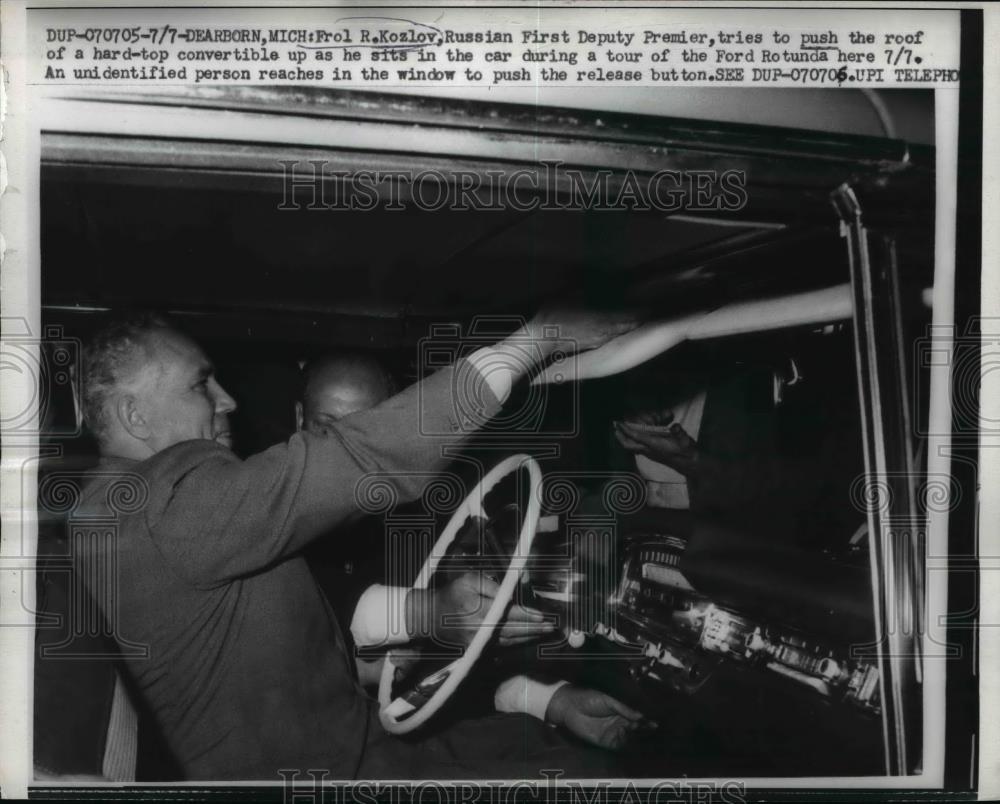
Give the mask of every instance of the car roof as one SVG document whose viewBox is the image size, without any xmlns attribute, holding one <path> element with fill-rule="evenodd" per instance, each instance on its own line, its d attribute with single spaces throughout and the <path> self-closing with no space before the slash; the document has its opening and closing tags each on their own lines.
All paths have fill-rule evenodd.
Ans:
<svg viewBox="0 0 1000 804">
<path fill-rule="evenodd" d="M 932 148 L 886 135 L 866 96 L 854 92 L 840 114 L 829 113 L 834 93 L 825 93 L 827 111 L 816 120 L 854 121 L 868 135 L 712 119 L 737 108 L 713 90 L 700 103 L 702 119 L 601 110 L 305 88 L 243 87 L 171 87 L 139 92 L 59 87 L 43 101 L 43 304 L 63 315 L 134 304 L 171 310 L 219 326 L 301 338 L 315 337 L 388 344 L 411 341 L 442 316 L 507 315 L 571 293 L 592 302 L 653 301 L 665 312 L 845 281 L 843 251 L 829 193 L 844 182 L 858 188 L 868 209 L 903 227 L 921 205 L 930 210 L 933 201 Z M 646 176 L 659 171 L 741 171 L 747 181 L 747 205 L 733 212 L 558 209 L 422 210 L 406 198 L 400 211 L 280 209 L 286 188 L 283 162 L 303 167 L 317 159 L 328 171 L 387 170 L 476 173 L 534 171 L 539 183 L 565 193 L 565 177 L 546 178 L 545 162 L 558 162 L 591 177 L 606 173 L 613 188 L 630 172 Z M 660 104 L 659 110 L 692 112 L 696 96 L 688 91 Z M 915 120 L 921 99 L 912 92 L 908 105 Z"/>
</svg>

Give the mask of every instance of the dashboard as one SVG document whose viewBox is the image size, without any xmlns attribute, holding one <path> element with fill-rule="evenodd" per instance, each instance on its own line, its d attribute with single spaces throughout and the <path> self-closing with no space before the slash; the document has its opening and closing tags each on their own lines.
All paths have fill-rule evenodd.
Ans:
<svg viewBox="0 0 1000 804">
<path fill-rule="evenodd" d="M 817 565 L 785 568 L 757 581 L 758 569 L 740 554 L 725 560 L 717 554 L 700 562 L 702 573 L 692 570 L 699 562 L 685 560 L 689 538 L 675 533 L 640 533 L 622 538 L 619 556 L 577 559 L 561 585 L 536 574 L 533 580 L 531 605 L 551 611 L 561 609 L 568 635 L 560 651 L 585 662 L 617 658 L 632 685 L 696 698 L 714 675 L 767 679 L 771 685 L 800 699 L 802 695 L 823 707 L 844 710 L 844 716 L 875 720 L 881 713 L 879 674 L 871 638 L 858 638 L 864 632 L 845 609 L 838 610 L 820 583 L 811 583 Z M 827 587 L 844 587 L 842 567 L 825 558 L 821 565 Z M 750 592 L 755 584 L 769 586 L 773 599 L 765 606 Z M 709 564 L 723 582 L 714 586 L 702 582 L 704 565 Z M 738 572 L 750 577 L 734 596 L 730 579 Z M 811 596 L 820 616 L 809 619 L 803 594 Z M 786 586 L 775 580 L 783 575 L 797 575 Z M 609 573 L 598 566 L 603 560 L 618 568 Z M 862 568 L 854 566 L 849 578 L 856 581 Z M 854 609 L 864 608 L 863 601 L 854 601 Z M 608 574 L 608 580 L 593 581 Z"/>
<path fill-rule="evenodd" d="M 870 714 L 880 713 L 878 671 L 874 663 L 854 656 L 850 645 L 844 645 L 722 605 L 699 593 L 679 568 L 685 542 L 677 537 L 637 540 L 628 545 L 620 583 L 609 608 L 613 622 L 596 622 L 591 632 L 596 637 L 641 651 L 645 661 L 630 668 L 631 675 L 657 681 L 681 692 L 693 692 L 701 686 L 720 662 L 757 667 L 802 687 L 832 703 L 853 707 Z"/>
</svg>

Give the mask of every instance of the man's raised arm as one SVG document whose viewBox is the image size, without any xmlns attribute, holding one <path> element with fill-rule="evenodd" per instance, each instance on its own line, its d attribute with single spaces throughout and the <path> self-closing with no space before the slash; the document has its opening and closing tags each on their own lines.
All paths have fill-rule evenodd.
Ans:
<svg viewBox="0 0 1000 804">
<path fill-rule="evenodd" d="M 378 473 L 402 502 L 416 498 L 445 462 L 442 446 L 459 443 L 497 413 L 511 386 L 531 367 L 524 355 L 542 364 L 555 348 L 583 350 L 594 348 L 635 326 L 633 319 L 620 315 L 547 312 L 539 315 L 512 336 L 430 376 L 374 408 L 341 419 L 326 438 L 299 433 L 284 443 L 242 462 L 226 449 L 203 441 L 180 444 L 152 458 L 161 466 L 156 474 L 170 489 L 154 495 L 164 502 L 150 511 L 150 524 L 157 539 L 171 542 L 168 553 L 181 570 L 199 584 L 212 585 L 261 569 L 302 548 L 308 542 L 359 509 L 358 484 L 367 474 Z"/>
</svg>

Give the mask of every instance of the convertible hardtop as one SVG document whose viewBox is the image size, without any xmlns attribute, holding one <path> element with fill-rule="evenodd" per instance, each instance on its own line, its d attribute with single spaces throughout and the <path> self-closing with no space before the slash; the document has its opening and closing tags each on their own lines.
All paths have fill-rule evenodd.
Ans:
<svg viewBox="0 0 1000 804">
<path fill-rule="evenodd" d="M 643 303 L 664 316 L 745 299 L 823 287 L 846 281 L 845 250 L 831 194 L 846 186 L 861 200 L 865 220 L 906 232 L 897 242 L 904 281 L 919 289 L 929 285 L 929 231 L 915 223 L 915 211 L 933 205 L 933 149 L 859 126 L 867 135 L 701 119 L 334 90 L 261 87 L 184 87 L 141 92 L 60 88 L 43 101 L 42 200 L 43 303 L 50 319 L 68 322 L 122 304 L 168 308 L 206 336 L 238 330 L 264 340 L 331 342 L 384 347 L 411 345 L 435 321 L 523 313 L 552 298 L 582 297 L 587 303 Z M 738 209 L 704 209 L 692 203 L 665 211 L 623 201 L 628 182 L 647 182 L 659 172 L 739 176 L 746 194 Z M 312 204 L 310 200 L 334 196 L 345 175 L 359 171 L 402 172 L 408 179 L 373 182 L 377 199 L 373 209 L 355 210 Z M 481 209 L 459 209 L 461 176 L 473 176 L 492 189 L 515 181 L 517 202 Z M 435 195 L 413 187 L 431 182 L 443 196 L 432 211 L 416 202 Z M 575 203 L 598 182 L 603 210 Z"/>
</svg>

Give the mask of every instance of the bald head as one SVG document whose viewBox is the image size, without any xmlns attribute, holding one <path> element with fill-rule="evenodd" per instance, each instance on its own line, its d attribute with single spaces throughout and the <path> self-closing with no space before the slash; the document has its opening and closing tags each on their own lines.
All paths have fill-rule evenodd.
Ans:
<svg viewBox="0 0 1000 804">
<path fill-rule="evenodd" d="M 316 434 L 325 434 L 328 427 L 341 418 L 376 406 L 394 394 L 391 378 L 379 362 L 371 356 L 359 353 L 344 353 L 324 356 L 311 361 L 304 367 L 301 399 L 297 406 L 297 428 Z"/>
</svg>

